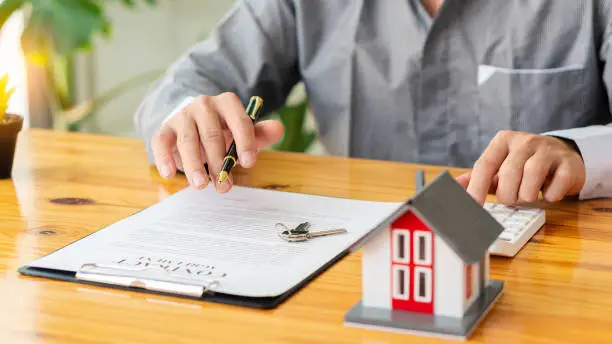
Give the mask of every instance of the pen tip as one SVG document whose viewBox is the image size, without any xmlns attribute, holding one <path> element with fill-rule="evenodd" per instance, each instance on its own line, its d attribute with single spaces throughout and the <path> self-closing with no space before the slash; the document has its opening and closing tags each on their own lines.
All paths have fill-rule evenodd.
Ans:
<svg viewBox="0 0 612 344">
<path fill-rule="evenodd" d="M 218 179 L 218 183 L 220 184 L 225 182 L 229 177 L 228 173 L 225 171 L 221 171 L 219 174 Z"/>
</svg>

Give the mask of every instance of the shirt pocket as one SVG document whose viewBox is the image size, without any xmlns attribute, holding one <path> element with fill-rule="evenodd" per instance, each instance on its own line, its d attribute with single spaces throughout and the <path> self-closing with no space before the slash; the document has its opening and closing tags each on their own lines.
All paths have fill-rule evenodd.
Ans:
<svg viewBox="0 0 612 344">
<path fill-rule="evenodd" d="M 500 130 L 514 130 L 538 133 L 563 127 L 580 121 L 580 117 L 584 112 L 584 101 L 585 69 L 583 65 L 568 65 L 556 68 L 532 69 L 513 69 L 481 64 L 478 68 L 479 119 L 481 132 L 484 140 L 489 140 Z"/>
</svg>

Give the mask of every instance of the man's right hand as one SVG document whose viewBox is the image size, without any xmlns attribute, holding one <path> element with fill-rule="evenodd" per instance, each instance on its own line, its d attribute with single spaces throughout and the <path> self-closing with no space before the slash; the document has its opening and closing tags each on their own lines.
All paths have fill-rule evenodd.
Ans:
<svg viewBox="0 0 612 344">
<path fill-rule="evenodd" d="M 284 129 L 281 123 L 275 120 L 262 121 L 253 125 L 238 97 L 232 93 L 224 93 L 217 96 L 200 96 L 163 124 L 152 138 L 152 148 L 157 168 L 161 176 L 166 179 L 172 178 L 178 169 L 185 173 L 190 184 L 197 189 L 203 189 L 210 181 L 203 164 L 207 163 L 212 181 L 219 192 L 226 192 L 230 190 L 232 178 L 229 182 L 218 185 L 216 178 L 222 167 L 225 154 L 231 143 L 235 139 L 240 166 L 247 168 L 254 166 L 259 151 L 277 142 L 282 138 Z"/>
</svg>

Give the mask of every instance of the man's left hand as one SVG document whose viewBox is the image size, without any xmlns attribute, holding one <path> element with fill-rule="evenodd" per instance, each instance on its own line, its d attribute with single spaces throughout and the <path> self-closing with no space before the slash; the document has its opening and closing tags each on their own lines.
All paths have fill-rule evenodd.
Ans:
<svg viewBox="0 0 612 344">
<path fill-rule="evenodd" d="M 471 172 L 457 177 L 457 180 L 478 203 L 484 204 L 488 193 L 496 194 L 497 202 L 507 205 L 533 202 L 537 200 L 540 192 L 546 201 L 553 202 L 561 201 L 564 197 L 578 194 L 584 185 L 586 177 L 586 170 L 580 153 L 570 144 L 558 138 L 522 132 L 501 131 L 493 139 L 475 164 Z"/>
</svg>

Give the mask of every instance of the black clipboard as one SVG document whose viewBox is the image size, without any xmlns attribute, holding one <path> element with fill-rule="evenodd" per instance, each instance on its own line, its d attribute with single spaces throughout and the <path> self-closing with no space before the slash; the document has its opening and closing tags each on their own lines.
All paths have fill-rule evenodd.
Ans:
<svg viewBox="0 0 612 344">
<path fill-rule="evenodd" d="M 391 216 L 387 217 L 377 224 L 366 234 L 344 250 L 328 261 L 298 283 L 284 292 L 278 295 L 270 297 L 252 297 L 235 295 L 212 291 L 204 293 L 200 296 L 196 297 L 172 292 L 164 292 L 137 287 L 125 286 L 109 283 L 94 282 L 77 278 L 77 272 L 37 267 L 26 265 L 18 269 L 19 274 L 27 276 L 84 284 L 95 286 L 160 295 L 203 301 L 260 309 L 272 309 L 277 307 L 333 265 L 340 261 L 350 253 L 354 252 L 360 248 L 367 237 L 386 223 Z M 93 232 L 78 240 L 76 240 L 48 254 L 58 251 L 98 232 L 100 230 Z M 393 213 L 397 213 L 406 206 L 404 201 Z M 149 208 L 144 208 L 131 215 L 132 216 L 141 212 Z"/>
<path fill-rule="evenodd" d="M 330 267 L 344 258 L 350 252 L 347 250 L 338 255 L 293 287 L 282 294 L 272 297 L 253 297 L 239 296 L 216 292 L 206 292 L 200 297 L 195 297 L 177 293 L 156 291 L 135 287 L 128 287 L 114 284 L 94 282 L 85 280 L 77 279 L 76 272 L 35 267 L 25 266 L 18 269 L 19 273 L 26 276 L 39 277 L 56 280 L 109 288 L 147 293 L 151 294 L 175 297 L 194 300 L 211 302 L 258 309 L 272 309 L 277 307 L 302 288 Z"/>
</svg>

